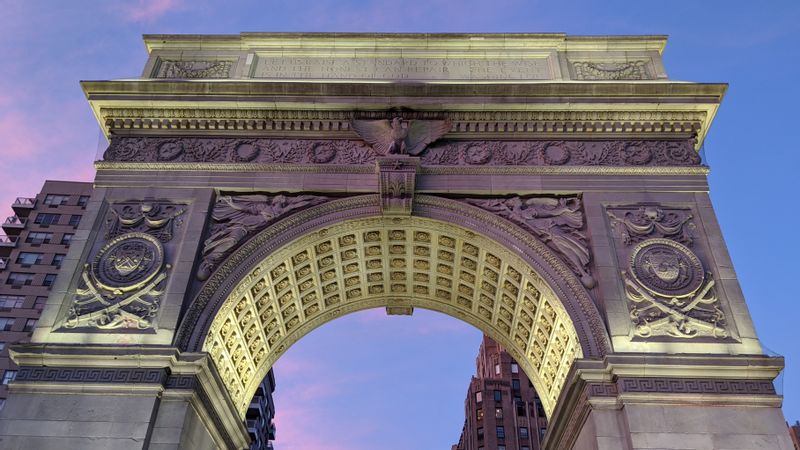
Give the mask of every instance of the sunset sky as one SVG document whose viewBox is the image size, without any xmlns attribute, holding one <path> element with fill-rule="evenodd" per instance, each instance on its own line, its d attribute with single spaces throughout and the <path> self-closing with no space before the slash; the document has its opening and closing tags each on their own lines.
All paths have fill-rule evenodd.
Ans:
<svg viewBox="0 0 800 450">
<path fill-rule="evenodd" d="M 35 195 L 45 179 L 93 180 L 92 162 L 103 149 L 98 127 L 79 86 L 78 81 L 139 77 L 147 56 L 140 35 L 149 33 L 235 34 L 246 31 L 466 32 L 566 32 L 570 34 L 669 34 L 665 55 L 666 70 L 672 80 L 731 83 L 705 144 L 714 204 L 763 345 L 788 359 L 783 379 L 786 417 L 792 422 L 800 417 L 800 305 L 797 266 L 800 258 L 798 188 L 800 161 L 798 134 L 800 10 L 799 1 L 540 1 L 536 0 L 276 1 L 140 0 L 134 1 L 0 0 L 0 212 L 10 215 L 14 197 Z M 298 342 L 276 365 L 277 450 L 338 449 L 356 450 L 391 449 L 448 450 L 457 440 L 463 420 L 463 402 L 481 335 L 476 328 L 439 314 L 418 310 L 413 317 L 388 317 L 381 311 L 367 311 L 332 322 Z"/>
</svg>

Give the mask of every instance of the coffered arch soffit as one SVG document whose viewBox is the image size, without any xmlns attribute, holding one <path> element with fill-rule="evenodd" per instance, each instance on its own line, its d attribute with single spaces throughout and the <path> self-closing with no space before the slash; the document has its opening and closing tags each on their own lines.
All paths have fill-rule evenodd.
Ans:
<svg viewBox="0 0 800 450">
<path fill-rule="evenodd" d="M 223 264 L 205 284 L 186 315 L 177 341 L 184 349 L 209 352 L 239 412 L 243 414 L 258 384 L 275 361 L 298 339 L 328 321 L 356 311 L 376 307 L 407 309 L 417 307 L 438 311 L 470 323 L 499 341 L 520 363 L 542 397 L 546 412 L 551 414 L 574 358 L 603 356 L 609 348 L 608 337 L 597 310 L 579 280 L 550 250 L 529 234 L 509 222 L 478 209 L 441 198 L 418 195 L 412 218 L 381 218 L 377 195 L 367 195 L 329 202 L 289 216 L 250 239 Z"/>
</svg>

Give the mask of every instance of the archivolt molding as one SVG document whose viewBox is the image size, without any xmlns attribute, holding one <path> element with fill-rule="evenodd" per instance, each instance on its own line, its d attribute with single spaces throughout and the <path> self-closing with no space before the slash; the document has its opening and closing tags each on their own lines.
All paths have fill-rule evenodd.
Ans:
<svg viewBox="0 0 800 450">
<path fill-rule="evenodd" d="M 518 356 L 541 396 L 547 413 L 552 411 L 573 360 L 584 354 L 572 319 L 548 283 L 524 260 L 493 240 L 453 224 L 419 217 L 397 219 L 374 217 L 341 222 L 305 235 L 271 254 L 240 280 L 216 314 L 203 344 L 203 350 L 208 351 L 240 412 L 244 414 L 251 394 L 270 367 L 292 342 L 323 323 L 351 312 L 370 307 L 404 304 L 440 311 L 466 321 L 496 336 Z"/>
</svg>

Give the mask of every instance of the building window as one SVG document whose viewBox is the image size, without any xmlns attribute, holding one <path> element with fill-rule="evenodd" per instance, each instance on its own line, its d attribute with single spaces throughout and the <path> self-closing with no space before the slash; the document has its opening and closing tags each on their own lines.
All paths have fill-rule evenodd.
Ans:
<svg viewBox="0 0 800 450">
<path fill-rule="evenodd" d="M 71 215 L 68 223 L 70 226 L 77 227 L 79 224 L 81 220 L 82 215 Z"/>
<path fill-rule="evenodd" d="M 50 243 L 50 242 L 54 234 L 47 232 L 29 232 L 27 236 L 25 241 L 26 243 L 35 244 Z"/>
<path fill-rule="evenodd" d="M 21 308 L 23 305 L 25 297 L 23 296 L 0 295 L 0 308 Z"/>
<path fill-rule="evenodd" d="M 17 286 L 27 285 L 31 285 L 33 280 L 34 274 L 28 273 L 13 272 L 9 274 L 7 279 L 6 284 Z"/>
<path fill-rule="evenodd" d="M 66 255 L 64 254 L 55 254 L 54 256 L 51 264 L 54 266 L 60 267 L 61 266 Z"/>
<path fill-rule="evenodd" d="M 87 195 L 86 195 L 79 196 L 79 197 L 77 205 L 83 207 L 84 207 L 87 205 L 90 198 L 91 197 Z"/>
<path fill-rule="evenodd" d="M 495 364 L 495 373 L 496 375 L 500 375 L 501 373 L 501 368 L 499 363 Z"/>
<path fill-rule="evenodd" d="M 55 205 L 53 206 L 63 205 L 67 203 L 69 199 L 68 195 L 51 194 L 47 194 L 44 201 L 44 204 L 49 205 Z"/>
<path fill-rule="evenodd" d="M 483 402 L 482 401 L 482 391 L 479 391 L 475 393 L 476 402 L 479 403 Z"/>
<path fill-rule="evenodd" d="M 5 349 L 6 345 L 6 342 L 0 342 L 0 352 L 1 352 Z"/>
<path fill-rule="evenodd" d="M 523 446 L 522 445 L 521 450 L 530 450 L 530 447 L 526 446 Z"/>
<path fill-rule="evenodd" d="M 38 310 L 39 311 L 43 310 L 44 307 L 47 301 L 47 297 L 41 296 L 40 297 L 36 297 L 36 299 L 34 305 L 34 309 Z"/>
<path fill-rule="evenodd" d="M 3 377 L 2 382 L 3 385 L 7 385 L 16 378 L 17 372 L 16 370 L 12 370 L 8 369 L 10 370 L 5 370 Z"/>
<path fill-rule="evenodd" d="M 20 252 L 17 258 L 16 262 L 17 264 L 30 265 L 41 264 L 42 259 L 43 255 L 42 253 L 28 252 Z"/>
<path fill-rule="evenodd" d="M 539 435 L 540 441 L 543 440 L 547 430 L 546 427 L 541 427 L 539 430 Z"/>
<path fill-rule="evenodd" d="M 511 372 L 512 374 L 516 374 L 519 373 L 519 367 L 517 363 L 512 363 L 511 366 Z"/>
<path fill-rule="evenodd" d="M 15 322 L 15 318 L 4 317 L 0 317 L 0 331 L 11 331 L 12 328 Z"/>
<path fill-rule="evenodd" d="M 495 408 L 495 418 L 498 419 L 502 419 L 503 417 L 503 411 L 502 407 L 499 407 Z"/>
<path fill-rule="evenodd" d="M 43 281 L 42 285 L 45 286 L 52 286 L 57 276 L 57 274 L 46 274 Z"/>
<path fill-rule="evenodd" d="M 476 411 L 476 420 L 478 421 L 482 421 L 484 416 L 482 408 L 478 408 Z"/>
<path fill-rule="evenodd" d="M 529 436 L 528 428 L 526 427 L 520 427 L 519 430 L 520 438 L 525 439 L 527 439 Z"/>
<path fill-rule="evenodd" d="M 61 243 L 63 245 L 69 246 L 74 235 L 75 234 L 70 233 L 66 233 L 62 236 Z"/>
<path fill-rule="evenodd" d="M 506 450 L 506 446 L 504 445 L 498 445 L 497 449 L 500 450 Z"/>
<path fill-rule="evenodd" d="M 538 417 L 545 417 L 545 413 L 541 402 L 538 398 L 536 399 L 535 400 L 535 404 L 536 412 Z"/>
<path fill-rule="evenodd" d="M 23 329 L 23 331 L 28 332 L 33 331 L 38 321 L 37 319 L 27 319 L 25 325 Z"/>
<path fill-rule="evenodd" d="M 496 429 L 497 438 L 499 439 L 503 439 L 505 438 L 505 434 L 504 427 L 502 426 L 497 426 Z"/>
<path fill-rule="evenodd" d="M 483 427 L 479 427 L 477 430 L 477 439 L 479 440 L 483 440 L 484 438 L 484 431 Z"/>
<path fill-rule="evenodd" d="M 525 405 L 525 403 L 521 401 L 516 401 L 516 406 L 517 416 L 522 417 L 526 416 Z"/>
<path fill-rule="evenodd" d="M 38 213 L 34 221 L 35 224 L 39 224 L 45 226 L 58 224 L 61 214 Z"/>
<path fill-rule="evenodd" d="M 494 400 L 498 402 L 502 401 L 502 392 L 499 390 L 494 390 Z"/>
<path fill-rule="evenodd" d="M 512 388 L 515 392 L 519 392 L 520 390 L 520 380 L 518 379 L 512 379 Z"/>
</svg>

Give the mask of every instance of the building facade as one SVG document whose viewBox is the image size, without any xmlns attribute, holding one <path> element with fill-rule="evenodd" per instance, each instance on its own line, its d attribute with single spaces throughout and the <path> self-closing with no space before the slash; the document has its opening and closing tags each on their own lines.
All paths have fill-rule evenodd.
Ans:
<svg viewBox="0 0 800 450">
<path fill-rule="evenodd" d="M 15 215 L 6 218 L 2 225 L 5 236 L 0 236 L 0 373 L 2 377 L 0 388 L 0 403 L 4 403 L 7 393 L 8 385 L 16 376 L 18 368 L 9 357 L 8 346 L 29 341 L 60 269 L 65 260 L 73 237 L 80 223 L 92 193 L 92 182 L 46 181 L 40 193 L 33 197 L 19 197 L 11 206 Z"/>
<path fill-rule="evenodd" d="M 539 450 L 547 428 L 547 420 L 543 406 L 531 382 L 520 368 L 516 360 L 495 341 L 484 335 L 476 361 L 476 375 L 471 378 L 465 401 L 465 421 L 458 444 L 453 446 L 451 450 Z"/>
<path fill-rule="evenodd" d="M 273 450 L 272 442 L 275 438 L 276 429 L 273 420 L 275 416 L 275 407 L 272 395 L 276 386 L 275 381 L 274 372 L 271 368 L 261 383 L 251 401 L 245 417 L 248 433 L 251 440 L 250 450 Z"/>
</svg>

